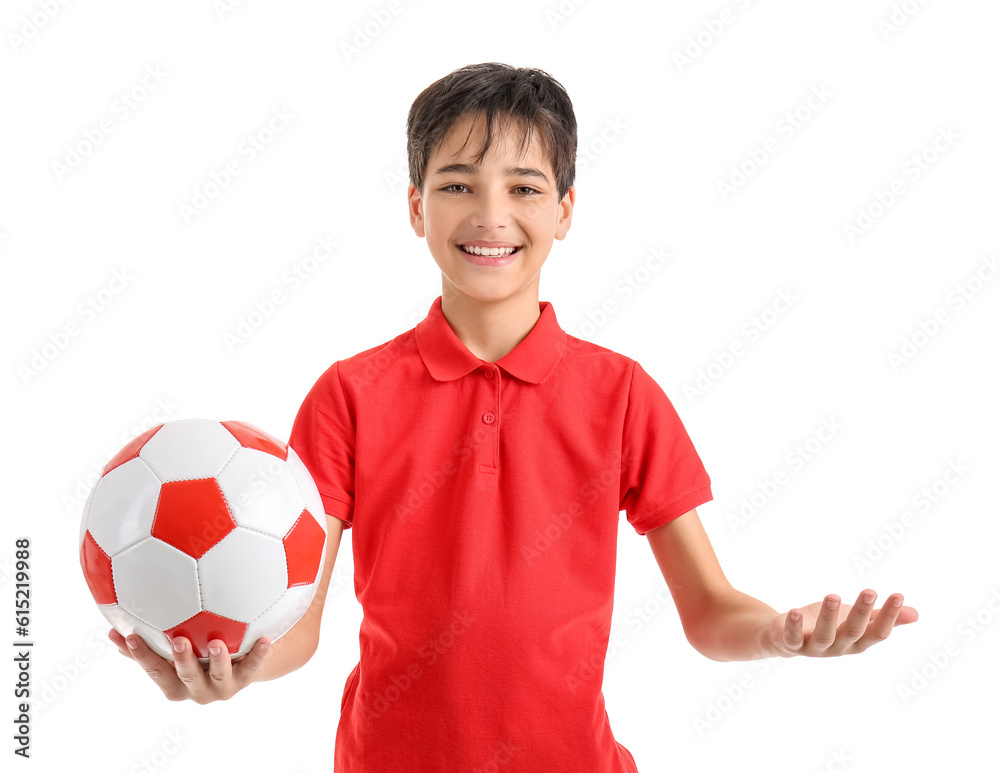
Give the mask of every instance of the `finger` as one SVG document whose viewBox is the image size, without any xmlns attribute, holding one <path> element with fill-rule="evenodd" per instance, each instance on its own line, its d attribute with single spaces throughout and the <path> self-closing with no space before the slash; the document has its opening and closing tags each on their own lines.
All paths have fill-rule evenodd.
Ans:
<svg viewBox="0 0 1000 773">
<path fill-rule="evenodd" d="M 855 646 L 860 649 L 865 649 L 873 644 L 886 639 L 891 632 L 902 607 L 903 595 L 898 593 L 890 595 L 883 607 L 875 611 L 875 617 L 862 639 L 857 642 Z"/>
<path fill-rule="evenodd" d="M 895 626 L 905 625 L 915 622 L 919 619 L 919 615 L 916 609 L 912 607 L 904 605 L 901 602 L 899 606 L 899 612 L 896 619 Z M 902 596 L 900 596 L 900 602 L 902 601 Z"/>
<path fill-rule="evenodd" d="M 132 654 L 128 647 L 125 637 L 115 629 L 111 629 L 109 632 L 109 638 L 121 654 L 129 659 L 133 659 Z"/>
<path fill-rule="evenodd" d="M 180 686 L 175 669 L 169 662 L 154 652 L 141 637 L 135 634 L 130 634 L 126 639 L 127 645 L 131 651 L 133 659 L 138 663 L 170 700 L 179 700 L 178 690 Z"/>
<path fill-rule="evenodd" d="M 212 685 L 218 687 L 222 686 L 231 679 L 233 672 L 232 660 L 226 644 L 221 640 L 215 639 L 208 642 L 209 667 L 208 672 Z"/>
<path fill-rule="evenodd" d="M 191 697 L 196 701 L 202 698 L 205 692 L 205 680 L 204 671 L 187 638 L 182 636 L 176 636 L 171 641 L 174 658 L 174 663 L 177 677 L 186 694 L 180 697 Z"/>
<path fill-rule="evenodd" d="M 263 665 L 270 647 L 270 640 L 266 637 L 260 637 L 249 653 L 233 666 L 234 679 L 240 689 L 256 680 Z"/>
<path fill-rule="evenodd" d="M 872 589 L 865 589 L 860 593 L 856 603 L 852 607 L 838 632 L 838 641 L 842 641 L 846 648 L 850 647 L 861 638 L 867 631 L 877 594 Z"/>
<path fill-rule="evenodd" d="M 835 594 L 829 594 L 825 598 L 817 617 L 815 627 L 810 637 L 808 648 L 815 651 L 823 651 L 829 648 L 835 641 L 838 621 L 838 615 L 841 601 L 839 596 Z"/>
<path fill-rule="evenodd" d="M 803 615 L 801 609 L 794 609 L 789 611 L 786 617 L 784 629 L 783 640 L 785 645 L 792 650 L 796 650 L 800 649 L 803 643 L 803 634 L 802 625 Z"/>
</svg>

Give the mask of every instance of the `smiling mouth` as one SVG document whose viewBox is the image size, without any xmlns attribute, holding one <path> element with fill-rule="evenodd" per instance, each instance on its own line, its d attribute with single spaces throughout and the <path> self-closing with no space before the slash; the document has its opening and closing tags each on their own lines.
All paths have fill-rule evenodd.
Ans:
<svg viewBox="0 0 1000 773">
<path fill-rule="evenodd" d="M 460 249 L 468 254 L 473 255 L 491 257 L 504 257 L 518 252 L 521 248 L 520 246 L 514 247 L 482 247 L 476 246 L 458 245 Z"/>
</svg>

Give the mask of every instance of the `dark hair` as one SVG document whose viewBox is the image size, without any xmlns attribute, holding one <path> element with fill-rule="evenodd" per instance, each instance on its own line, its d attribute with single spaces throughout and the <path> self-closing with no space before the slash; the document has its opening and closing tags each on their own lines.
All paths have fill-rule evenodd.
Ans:
<svg viewBox="0 0 1000 773">
<path fill-rule="evenodd" d="M 486 122 L 484 145 L 477 155 L 477 164 L 485 156 L 493 140 L 494 120 L 500 120 L 503 125 L 518 124 L 521 132 L 521 153 L 526 149 L 535 130 L 540 133 L 555 173 L 559 199 L 563 198 L 574 182 L 577 141 L 577 123 L 570 98 L 560 83 L 543 71 L 535 68 L 518 68 L 505 64 L 492 62 L 465 66 L 436 81 L 421 92 L 410 107 L 406 127 L 410 182 L 422 192 L 429 158 L 444 139 L 452 125 L 462 115 L 484 113 Z"/>
</svg>

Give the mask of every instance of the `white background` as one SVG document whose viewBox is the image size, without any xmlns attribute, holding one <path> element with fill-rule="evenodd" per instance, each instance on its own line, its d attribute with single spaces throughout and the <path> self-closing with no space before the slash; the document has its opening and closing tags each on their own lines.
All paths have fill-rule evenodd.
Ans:
<svg viewBox="0 0 1000 773">
<path fill-rule="evenodd" d="M 328 364 L 384 342 L 417 324 L 441 290 L 440 273 L 405 216 L 405 117 L 421 89 L 461 65 L 484 60 L 541 67 L 562 82 L 574 100 L 580 131 L 576 212 L 568 239 L 556 244 L 542 274 L 541 293 L 566 331 L 639 360 L 672 398 L 712 477 L 715 500 L 698 509 L 730 581 L 782 612 L 837 592 L 850 604 L 862 588 L 902 593 L 921 618 L 859 657 L 716 663 L 689 647 L 646 541 L 622 519 L 613 636 L 603 687 L 612 728 L 644 772 L 678 770 L 866 771 L 979 769 L 993 759 L 1000 593 L 996 488 L 998 286 L 998 208 L 997 5 L 989 2 L 644 2 L 482 3 L 435 0 L 364 3 L 68 3 L 16 0 L 0 13 L 0 265 L 3 277 L 3 517 L 0 521 L 0 608 L 12 609 L 14 538 L 32 541 L 33 758 L 10 768 L 58 772 L 84 765 L 107 770 L 331 770 L 341 692 L 358 654 L 350 531 L 342 542 L 318 654 L 301 670 L 208 707 L 167 702 L 141 669 L 118 654 L 82 578 L 78 558 L 80 506 L 99 468 L 143 425 L 194 417 L 245 420 L 286 438 L 302 397 Z M 225 338 L 276 288 L 286 299 L 240 345 L 227 347 Z M 324 235 L 341 246 L 294 290 L 282 276 L 308 259 Z M 193 217 L 182 211 L 232 159 L 242 170 Z M 252 160 L 239 149 L 281 109 L 293 117 Z M 3 755 L 12 757 L 13 691 L 5 686 Z M 759 506 L 737 529 L 732 518 L 756 492 Z M 9 647 L 0 684 L 16 678 Z M 732 344 L 743 344 L 742 355 L 719 365 Z M 593 316 L 610 299 L 615 311 L 603 320 Z M 750 159 L 771 138 L 762 167 Z M 103 120 L 111 129 L 86 153 Z M 630 276 L 638 287 L 628 298 L 619 290 Z M 102 298 L 100 313 L 85 312 L 89 298 Z M 9 613 L 0 640 L 15 640 Z M 655 250 L 668 258 L 642 273 Z M 781 472 L 772 497 L 759 494 Z M 141 97 L 127 112 L 121 94 Z"/>
</svg>

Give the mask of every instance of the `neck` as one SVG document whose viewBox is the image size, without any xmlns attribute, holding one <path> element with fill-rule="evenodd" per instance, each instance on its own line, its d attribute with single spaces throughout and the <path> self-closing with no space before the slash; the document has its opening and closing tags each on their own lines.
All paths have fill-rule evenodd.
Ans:
<svg viewBox="0 0 1000 773">
<path fill-rule="evenodd" d="M 459 339 L 474 355 L 487 362 L 495 362 L 509 353 L 529 334 L 540 316 L 537 286 L 532 290 L 531 285 L 520 293 L 498 301 L 483 301 L 446 287 L 442 291 L 442 311 L 449 325 Z"/>
</svg>

